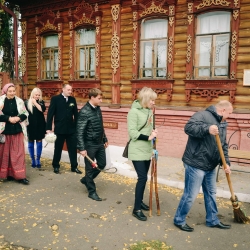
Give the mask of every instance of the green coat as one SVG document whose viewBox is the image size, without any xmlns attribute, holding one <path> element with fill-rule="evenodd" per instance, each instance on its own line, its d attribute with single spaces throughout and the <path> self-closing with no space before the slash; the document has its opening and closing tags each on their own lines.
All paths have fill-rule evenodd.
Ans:
<svg viewBox="0 0 250 250">
<path fill-rule="evenodd" d="M 140 104 L 138 100 L 135 100 L 132 105 L 131 109 L 128 114 L 127 119 L 127 121 L 129 137 L 131 140 L 129 145 L 128 154 L 128 159 L 131 160 L 139 161 L 146 160 L 150 160 L 152 156 L 152 142 L 150 141 L 141 140 L 137 140 L 140 134 L 147 135 L 148 137 L 151 133 L 153 129 L 153 117 L 152 110 L 151 110 L 147 108 L 143 108 Z M 146 119 L 147 119 L 147 123 L 144 128 L 139 131 L 138 130 L 146 123 Z"/>
</svg>

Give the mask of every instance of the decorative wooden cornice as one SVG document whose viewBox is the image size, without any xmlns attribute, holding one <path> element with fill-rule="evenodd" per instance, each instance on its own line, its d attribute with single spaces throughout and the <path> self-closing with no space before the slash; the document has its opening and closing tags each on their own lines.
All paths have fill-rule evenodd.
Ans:
<svg viewBox="0 0 250 250">
<path fill-rule="evenodd" d="M 169 11 L 169 6 L 172 5 L 172 6 L 176 5 L 177 1 L 178 0 L 156 1 L 152 1 L 144 0 L 139 3 L 138 2 L 134 0 L 132 3 L 131 9 L 135 12 L 138 12 L 137 20 L 141 19 L 146 17 L 153 16 L 156 14 L 159 16 L 171 16 L 171 8 Z"/>
<path fill-rule="evenodd" d="M 63 83 L 63 81 L 37 81 L 36 83 L 37 87 L 41 89 L 44 97 L 46 97 L 51 98 L 51 97 L 60 93 L 62 89 Z"/>
<path fill-rule="evenodd" d="M 96 3 L 94 7 L 88 3 L 85 2 L 85 1 L 81 1 L 83 2 L 77 6 L 75 11 L 73 13 L 72 9 L 69 9 L 68 14 L 68 21 L 70 25 L 70 30 L 78 28 L 82 26 L 89 25 L 97 26 L 101 24 L 98 23 L 98 17 L 102 17 L 102 11 L 99 11 L 98 8 L 98 4 Z"/>
<path fill-rule="evenodd" d="M 24 17 L 34 16 L 37 15 L 41 15 L 44 11 L 47 8 L 52 11 L 62 10 L 63 9 L 76 8 L 84 1 L 80 0 L 71 0 L 73 1 L 65 0 L 52 0 L 54 1 L 48 0 L 42 0 L 44 1 L 38 0 L 32 0 L 34 1 L 26 0 L 19 0 L 22 2 L 19 4 L 21 11 L 22 15 L 22 19 Z M 88 4 L 93 5 L 97 4 L 99 5 L 103 4 L 108 3 L 108 0 L 87 0 Z"/>
<path fill-rule="evenodd" d="M 234 103 L 235 99 L 236 87 L 238 80 L 223 79 L 221 80 L 184 80 L 185 83 L 186 101 L 189 102 L 191 98 L 191 93 L 198 95 L 202 97 L 206 97 L 208 102 L 209 101 L 210 101 L 214 98 L 218 98 L 219 95 L 223 95 L 227 93 L 229 93 L 230 99 L 228 100 L 232 103 Z"/>
<path fill-rule="evenodd" d="M 35 26 L 37 29 L 36 35 L 40 35 L 46 32 L 54 32 L 58 33 L 60 30 L 59 31 L 60 25 L 58 24 L 63 23 L 63 17 L 60 17 L 60 13 L 58 10 L 56 14 L 50 10 L 47 9 L 42 15 L 38 17 L 37 15 L 35 18 Z"/>
<path fill-rule="evenodd" d="M 131 80 L 132 86 L 132 92 L 133 100 L 135 100 L 138 92 L 144 87 L 149 87 L 153 89 L 157 94 L 166 93 L 167 93 L 167 100 L 168 102 L 171 101 L 172 97 L 173 86 L 174 80 L 148 80 L 142 79 L 144 80 Z"/>
<path fill-rule="evenodd" d="M 197 13 L 202 12 L 206 10 L 225 9 L 239 9 L 240 7 L 240 1 L 236 0 L 187 0 L 187 1 L 189 8 L 189 13 Z M 193 7 L 192 11 L 190 11 L 192 7 L 190 6 L 193 5 Z"/>
</svg>

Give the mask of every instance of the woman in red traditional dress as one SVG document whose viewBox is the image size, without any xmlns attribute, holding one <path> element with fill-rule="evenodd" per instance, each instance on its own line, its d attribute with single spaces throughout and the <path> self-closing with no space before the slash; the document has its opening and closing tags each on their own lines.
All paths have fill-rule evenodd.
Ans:
<svg viewBox="0 0 250 250">
<path fill-rule="evenodd" d="M 24 137 L 27 138 L 27 134 L 26 130 L 28 113 L 25 107 L 23 100 L 16 96 L 16 92 L 15 87 L 13 83 L 8 83 L 3 87 L 2 92 L 2 96 L 0 96 L 0 133 L 5 135 L 5 143 L 0 143 L 0 178 L 6 178 L 9 180 L 16 180 L 23 184 L 27 185 L 29 182 L 26 178 L 25 152 L 24 145 Z"/>
</svg>

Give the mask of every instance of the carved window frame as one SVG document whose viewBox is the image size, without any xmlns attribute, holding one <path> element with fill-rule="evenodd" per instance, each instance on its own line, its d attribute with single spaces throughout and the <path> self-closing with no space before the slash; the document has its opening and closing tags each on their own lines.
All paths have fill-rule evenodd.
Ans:
<svg viewBox="0 0 250 250">
<path fill-rule="evenodd" d="M 146 79 L 144 80 L 151 79 L 164 79 L 164 77 L 157 76 L 157 71 L 160 70 L 165 70 L 166 73 L 165 73 L 167 77 L 168 68 L 167 67 L 167 60 L 168 42 L 168 37 L 150 38 L 142 38 L 143 31 L 142 26 L 145 21 L 145 23 L 152 20 L 157 20 L 161 21 L 165 20 L 168 27 L 168 19 L 164 18 L 165 19 L 161 18 L 156 17 L 158 18 L 143 19 L 140 23 L 140 26 L 141 34 L 139 38 L 140 50 L 140 59 L 139 66 L 138 79 Z M 161 41 L 165 41 L 166 47 L 166 60 L 165 62 L 166 64 L 164 68 L 157 67 L 156 64 L 156 58 L 155 51 L 156 47 L 155 45 L 160 42 L 163 42 Z M 152 45 L 152 67 L 147 68 L 142 66 L 142 62 L 145 54 L 144 55 L 145 52 L 142 47 L 144 47 L 141 45 L 145 43 L 151 43 Z M 152 75 L 153 76 L 143 76 L 143 74 L 147 72 L 144 72 L 142 71 L 145 71 L 150 70 Z"/>
<path fill-rule="evenodd" d="M 58 80 L 58 69 L 56 70 L 57 71 L 53 70 L 53 65 L 55 65 L 55 60 L 54 55 L 57 54 L 57 61 L 56 63 L 58 68 L 59 62 L 58 57 L 59 46 L 50 46 L 46 47 L 45 44 L 46 41 L 45 41 L 47 37 L 56 35 L 58 41 L 58 34 L 56 33 L 48 33 L 50 34 L 45 34 L 42 36 L 41 37 L 41 79 L 42 81 L 46 81 L 48 80 L 53 81 Z M 49 59 L 49 63 L 51 67 L 50 70 L 47 69 L 46 64 L 47 63 L 45 57 L 46 53 L 47 55 L 47 59 Z"/>
<path fill-rule="evenodd" d="M 69 56 L 69 70 L 70 68 L 69 83 L 72 85 L 75 95 L 79 95 L 83 98 L 87 98 L 89 89 L 94 88 L 100 88 L 100 59 L 101 37 L 101 32 L 102 12 L 97 8 L 99 8 L 97 3 L 93 6 L 83 1 L 82 3 L 78 5 L 76 9 L 73 12 L 70 8 L 68 12 L 69 32 L 70 43 Z M 85 28 L 90 28 L 90 27 L 95 29 L 96 34 L 95 45 L 95 79 L 75 79 L 74 75 L 76 70 L 75 55 L 76 46 L 75 45 L 75 33 L 78 29 Z"/>
<path fill-rule="evenodd" d="M 231 0 L 220 0 L 216 1 L 212 0 L 187 0 L 187 41 L 186 64 L 186 79 L 184 80 L 185 84 L 186 94 L 186 101 L 189 102 L 191 98 L 191 93 L 198 94 L 202 97 L 206 97 L 208 102 L 215 97 L 221 94 L 229 93 L 229 99 L 232 104 L 235 100 L 235 96 L 237 81 L 236 77 L 237 61 L 238 40 L 239 28 L 239 18 L 240 2 L 237 0 L 229 1 Z M 199 79 L 194 79 L 194 57 L 195 27 L 195 16 L 204 13 L 211 11 L 215 11 L 217 10 L 226 11 L 230 11 L 232 16 L 231 31 L 231 44 L 229 72 L 229 79 L 203 79 L 202 81 Z"/>
<path fill-rule="evenodd" d="M 232 17 L 231 12 L 227 11 L 222 13 L 227 13 L 227 15 L 230 19 L 229 27 L 229 31 L 223 33 L 220 31 L 202 34 L 197 34 L 197 27 L 200 26 L 199 21 L 198 21 L 201 14 L 207 14 L 207 12 L 196 15 L 195 22 L 195 26 L 194 47 L 194 63 L 193 78 L 196 79 L 228 79 L 229 77 L 230 59 L 230 51 L 231 53 L 230 45 L 231 29 Z M 199 61 L 198 57 L 199 57 L 200 53 L 197 52 L 199 52 L 198 47 L 201 43 L 198 42 L 198 39 L 204 39 L 205 37 L 210 39 L 211 44 L 208 44 L 211 46 L 209 52 L 209 47 L 206 46 L 206 43 L 203 43 L 203 46 L 208 48 L 208 52 L 210 60 L 210 65 L 208 66 L 204 66 L 196 65 L 195 61 Z M 221 48 L 223 48 L 224 47 L 228 49 L 227 61 L 227 65 L 220 66 L 220 67 L 215 65 L 215 58 L 219 57 L 218 45 L 215 47 L 216 42 L 215 41 L 217 37 L 221 37 L 222 36 L 227 36 L 228 40 L 226 44 L 225 42 Z M 222 68 L 226 69 L 226 74 L 224 75 L 216 75 L 215 72 L 217 68 Z M 209 76 L 199 76 L 199 70 L 203 68 L 209 71 Z M 221 10 L 217 10 L 209 12 L 214 17 L 220 12 L 221 14 Z"/>
<path fill-rule="evenodd" d="M 96 58 L 95 47 L 96 49 L 95 43 L 87 45 L 88 44 L 81 44 L 77 45 L 76 43 L 77 41 L 78 31 L 84 29 L 92 30 L 96 33 L 95 27 L 89 26 L 84 26 L 80 28 L 79 27 L 76 31 L 75 29 L 75 40 L 74 57 L 76 60 L 75 59 L 74 72 L 74 79 L 77 80 L 95 80 L 96 78 L 96 67 L 95 60 L 94 61 L 94 69 L 92 70 L 90 70 L 90 65 L 89 60 L 86 59 L 86 58 L 91 52 L 91 50 L 94 50 L 94 59 L 97 59 Z M 81 70 L 80 68 L 80 64 L 81 50 L 83 50 L 85 51 L 85 55 L 83 56 L 85 63 L 85 68 Z M 84 74 L 83 77 L 81 77 L 79 76 L 83 73 Z M 91 72 L 94 73 L 92 78 L 91 76 Z M 87 50 L 87 54 L 86 52 Z"/>
<path fill-rule="evenodd" d="M 173 60 L 174 56 L 174 41 L 175 19 L 175 12 L 177 0 L 170 0 L 155 2 L 154 0 L 150 1 L 144 0 L 139 3 L 135 0 L 132 0 L 132 7 L 131 5 L 132 13 L 133 38 L 132 57 L 132 77 L 131 81 L 132 85 L 132 96 L 134 100 L 137 94 L 143 86 L 151 87 L 153 90 L 159 94 L 163 93 L 167 93 L 167 100 L 168 102 L 172 100 L 172 94 L 174 79 L 173 80 L 174 64 Z M 167 71 L 166 78 L 139 78 L 140 42 L 140 34 L 141 24 L 142 20 L 146 20 L 149 19 L 168 19 L 167 47 L 167 63 L 166 67 Z"/>
<path fill-rule="evenodd" d="M 36 40 L 37 44 L 36 57 L 37 81 L 36 83 L 49 82 L 62 82 L 62 62 L 63 40 L 62 36 L 63 24 L 63 18 L 60 17 L 60 13 L 58 10 L 56 14 L 50 10 L 38 17 L 37 15 L 35 18 L 35 22 Z M 57 34 L 58 36 L 58 79 L 42 79 L 42 40 L 44 36 L 50 35 L 52 34 Z"/>
</svg>

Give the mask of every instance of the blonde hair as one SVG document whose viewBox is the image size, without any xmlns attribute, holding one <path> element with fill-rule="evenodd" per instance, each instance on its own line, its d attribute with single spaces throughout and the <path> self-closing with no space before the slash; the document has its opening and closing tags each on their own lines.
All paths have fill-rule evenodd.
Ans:
<svg viewBox="0 0 250 250">
<path fill-rule="evenodd" d="M 39 101 L 42 101 L 42 93 L 41 89 L 37 88 L 34 88 L 31 93 L 30 96 L 30 98 L 29 98 L 27 106 L 29 111 L 33 114 L 33 106 L 32 99 L 35 93 L 38 92 L 40 93 L 40 96 Z"/>
<path fill-rule="evenodd" d="M 148 103 L 149 105 L 150 100 L 155 100 L 157 98 L 157 94 L 150 88 L 147 87 L 143 87 L 138 94 L 138 99 L 140 103 L 143 107 L 147 107 Z"/>
</svg>

